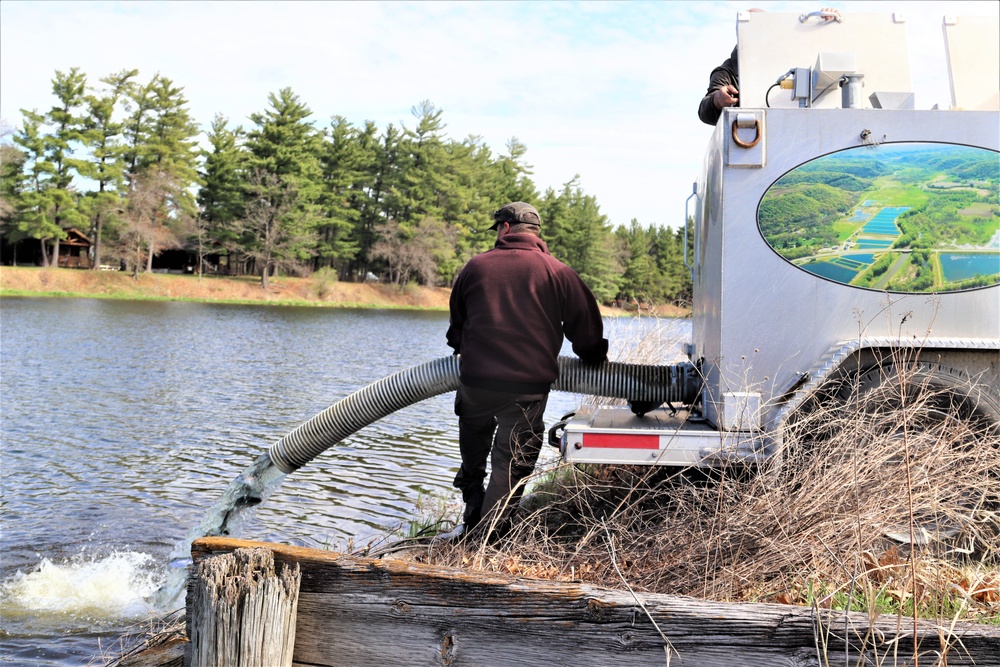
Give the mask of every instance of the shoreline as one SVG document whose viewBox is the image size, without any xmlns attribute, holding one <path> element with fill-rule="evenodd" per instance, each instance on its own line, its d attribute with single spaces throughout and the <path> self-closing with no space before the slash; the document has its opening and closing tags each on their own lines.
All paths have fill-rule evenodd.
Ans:
<svg viewBox="0 0 1000 667">
<path fill-rule="evenodd" d="M 58 268 L 0 266 L 0 298 L 91 298 L 115 300 L 170 301 L 243 305 L 344 308 L 349 309 L 397 309 L 448 312 L 451 289 L 410 285 L 402 287 L 378 283 L 349 283 L 320 278 L 272 277 L 268 290 L 262 290 L 258 276 L 200 276 L 190 274 L 142 273 L 134 280 L 131 273 Z M 643 315 L 676 318 L 689 317 L 690 309 L 667 304 L 640 310 Z M 635 316 L 637 311 L 601 305 L 601 313 L 607 317 Z"/>
<path fill-rule="evenodd" d="M 272 278 L 268 290 L 261 289 L 259 276 L 203 276 L 169 273 L 141 273 L 134 279 L 128 272 L 5 266 L 0 268 L 0 297 L 91 298 L 115 300 L 169 301 L 242 305 L 358 308 L 407 309 L 448 311 L 449 290 L 411 286 L 400 288 L 392 285 L 347 283 L 311 278 L 283 277 Z"/>
</svg>

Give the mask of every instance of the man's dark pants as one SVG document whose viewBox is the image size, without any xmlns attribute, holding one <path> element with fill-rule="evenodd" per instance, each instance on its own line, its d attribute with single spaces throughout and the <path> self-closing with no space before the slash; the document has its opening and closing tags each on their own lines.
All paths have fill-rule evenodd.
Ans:
<svg viewBox="0 0 1000 667">
<path fill-rule="evenodd" d="M 456 393 L 455 411 L 459 418 L 459 440 L 462 463 L 453 485 L 461 490 L 466 507 L 463 519 L 468 532 L 484 517 L 494 519 L 490 512 L 516 508 L 524 487 L 518 483 L 532 473 L 542 445 L 544 434 L 544 415 L 548 394 L 519 394 L 471 387 L 461 384 Z M 486 463 L 491 454 L 491 474 L 488 488 L 483 486 L 486 475 Z M 498 520 L 498 527 L 506 528 L 505 520 Z M 503 517 L 509 517 L 510 511 L 503 511 Z"/>
</svg>

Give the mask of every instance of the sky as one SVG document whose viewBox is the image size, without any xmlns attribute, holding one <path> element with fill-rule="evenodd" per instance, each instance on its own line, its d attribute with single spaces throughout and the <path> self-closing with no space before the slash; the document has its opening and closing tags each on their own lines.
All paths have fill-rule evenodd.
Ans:
<svg viewBox="0 0 1000 667">
<path fill-rule="evenodd" d="M 916 108 L 949 107 L 950 98 L 941 25 L 944 14 L 1000 17 L 1000 1 L 753 2 L 693 1 L 625 2 L 318 2 L 153 2 L 116 2 L 3 0 L 0 4 L 0 119 L 13 128 L 22 124 L 21 108 L 46 111 L 52 106 L 51 81 L 56 71 L 79 67 L 96 86 L 102 76 L 137 67 L 144 83 L 158 72 L 183 88 L 194 120 L 205 130 L 217 113 L 233 125 L 252 126 L 249 115 L 266 111 L 268 95 L 288 86 L 312 111 L 316 127 L 326 127 L 336 114 L 359 126 L 370 119 L 383 131 L 389 123 L 414 128 L 413 107 L 426 99 L 441 110 L 447 138 L 459 140 L 476 134 L 498 155 L 513 136 L 525 145 L 538 190 L 559 189 L 575 176 L 615 227 L 636 218 L 641 224 L 679 227 L 713 129 L 698 120 L 696 111 L 712 69 L 728 56 L 734 44 L 737 12 L 754 7 L 770 12 L 807 13 L 829 6 L 845 13 L 902 13 L 906 20 Z"/>
</svg>

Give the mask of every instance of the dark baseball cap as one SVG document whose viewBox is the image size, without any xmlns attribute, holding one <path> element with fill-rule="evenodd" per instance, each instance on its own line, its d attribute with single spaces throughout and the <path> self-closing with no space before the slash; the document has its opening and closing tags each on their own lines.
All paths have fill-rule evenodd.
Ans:
<svg viewBox="0 0 1000 667">
<path fill-rule="evenodd" d="M 531 205 L 524 202 L 513 202 L 505 205 L 493 213 L 494 224 L 488 229 L 496 230 L 498 226 L 504 223 L 515 224 L 519 223 L 530 224 L 540 226 L 540 217 L 536 209 Z"/>
</svg>

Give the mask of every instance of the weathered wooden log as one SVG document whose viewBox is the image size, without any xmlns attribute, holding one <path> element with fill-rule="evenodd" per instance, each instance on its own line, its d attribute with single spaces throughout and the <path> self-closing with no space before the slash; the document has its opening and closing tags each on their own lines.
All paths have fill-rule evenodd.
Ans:
<svg viewBox="0 0 1000 667">
<path fill-rule="evenodd" d="M 124 654 L 105 663 L 105 667 L 184 667 L 190 644 L 185 635 L 182 633 L 156 637 L 150 641 L 135 647 Z"/>
<path fill-rule="evenodd" d="M 280 575 L 276 573 L 274 556 L 268 545 L 254 544 L 201 560 L 193 569 L 188 585 L 187 628 L 191 643 L 190 654 L 192 667 L 224 666 L 262 666 L 287 667 L 291 665 L 296 631 L 297 609 L 301 574 L 298 564 L 283 564 Z"/>
<path fill-rule="evenodd" d="M 910 665 L 914 642 L 912 619 L 821 610 L 774 604 L 729 604 L 668 595 L 637 593 L 576 583 L 535 580 L 430 566 L 407 560 L 354 558 L 331 552 L 280 545 L 271 545 L 276 563 L 301 566 L 302 574 L 293 664 L 302 666 L 335 665 L 471 665 L 571 665 L 578 667 L 617 665 L 678 665 L 702 667 L 796 667 L 806 665 Z M 1000 627 L 979 624 L 919 621 L 916 641 L 922 665 L 1000 665 Z M 192 551 L 196 564 L 213 555 L 260 544 L 225 538 L 205 538 L 194 543 Z M 944 652 L 946 663 L 935 660 Z"/>
</svg>

